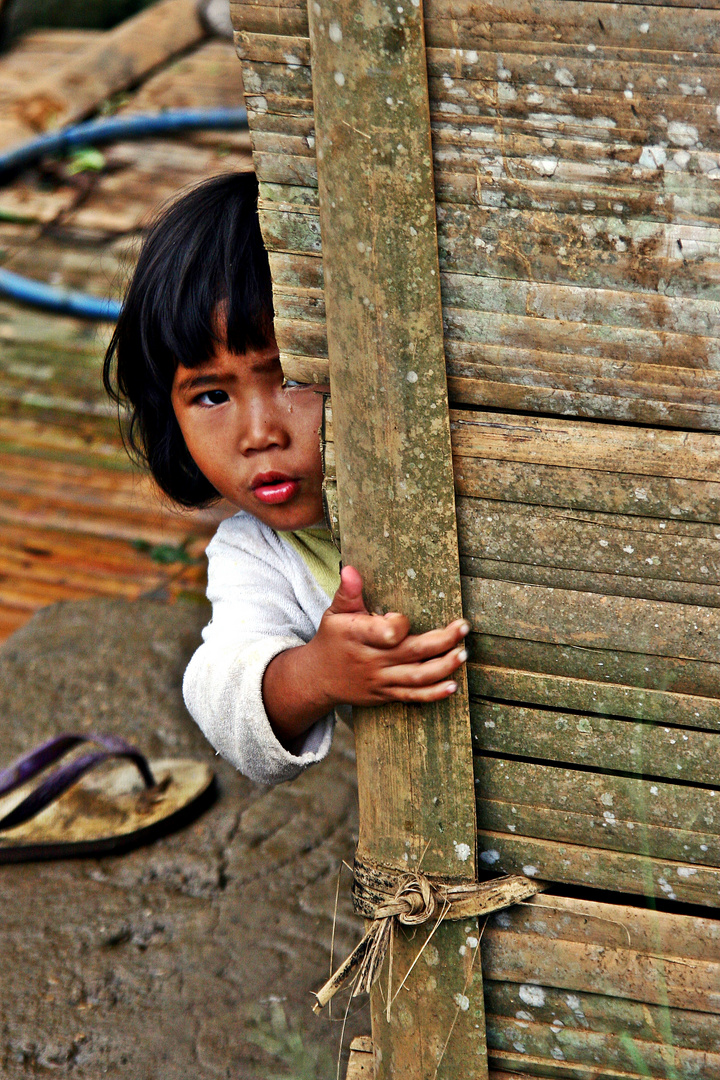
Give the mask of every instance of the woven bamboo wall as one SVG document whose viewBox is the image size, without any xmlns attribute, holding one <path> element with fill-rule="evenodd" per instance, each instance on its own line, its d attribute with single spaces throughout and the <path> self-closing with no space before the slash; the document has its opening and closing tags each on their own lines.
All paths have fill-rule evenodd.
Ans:
<svg viewBox="0 0 720 1080">
<path fill-rule="evenodd" d="M 470 670 L 482 857 L 488 869 L 520 870 L 553 880 L 717 905 L 720 885 L 720 401 L 720 14 L 716 0 L 701 7 L 516 0 L 430 0 L 425 4 L 442 285 L 465 605 L 474 629 Z M 271 253 L 279 341 L 290 376 L 324 381 L 327 371 L 307 15 L 302 3 L 260 5 L 240 1 L 235 8 L 266 240 Z M 401 146 L 387 147 L 399 168 L 407 167 Z M 327 464 L 334 470 L 330 426 Z"/>
</svg>

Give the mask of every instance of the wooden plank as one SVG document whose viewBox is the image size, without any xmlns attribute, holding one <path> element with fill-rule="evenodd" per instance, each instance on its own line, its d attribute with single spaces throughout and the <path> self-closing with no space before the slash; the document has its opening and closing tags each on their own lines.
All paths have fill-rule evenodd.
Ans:
<svg viewBox="0 0 720 1080">
<path fill-rule="evenodd" d="M 622 851 L 644 852 L 642 845 L 665 839 L 674 851 L 672 855 L 652 848 L 653 856 L 672 858 L 679 863 L 697 862 L 706 866 L 717 866 L 719 792 L 711 786 L 686 785 L 660 780 L 647 782 L 637 777 L 566 768 L 553 764 L 505 759 L 480 755 L 475 757 L 475 770 L 482 801 L 478 811 L 485 828 L 523 836 L 521 822 L 530 822 L 526 835 L 549 839 L 546 830 L 555 813 L 556 839 Z M 575 836 L 571 819 L 583 830 Z M 569 816 L 566 825 L 559 820 L 564 813 Z M 688 848 L 681 851 L 680 843 L 688 843 Z M 595 841 L 587 839 L 594 831 Z M 679 876 L 693 877 L 692 872 Z"/>
<path fill-rule="evenodd" d="M 520 461 L 609 472 L 628 471 L 641 476 L 661 476 L 676 479 L 713 481 L 718 474 L 720 444 L 715 436 L 704 433 L 676 432 L 611 425 L 581 423 L 548 418 L 522 417 L 493 413 L 473 413 L 451 412 L 454 454 L 458 457 L 481 457 L 507 461 Z M 626 467 L 632 461 L 632 471 Z"/>
<path fill-rule="evenodd" d="M 716 699 L 697 695 L 676 693 L 650 688 L 634 687 L 588 679 L 577 679 L 538 672 L 531 672 L 483 664 L 469 664 L 469 688 L 472 696 L 533 704 L 547 708 L 558 707 L 592 714 L 621 716 L 664 724 L 668 723 L 713 731 L 720 731 L 720 720 Z"/>
<path fill-rule="evenodd" d="M 636 854 L 597 848 L 569 842 L 525 837 L 489 830 L 479 830 L 478 837 L 481 857 L 489 867 L 511 873 L 517 872 L 547 880 L 673 900 L 716 908 L 720 894 L 720 869 L 700 865 L 689 866 L 684 862 L 671 860 L 665 857 L 648 858 L 646 854 Z M 692 870 L 696 872 L 685 878 L 684 873 Z"/>
<path fill-rule="evenodd" d="M 720 613 L 715 609 L 623 597 L 595 595 L 573 591 L 463 577 L 463 608 L 475 631 L 479 633 L 592 649 L 616 650 L 628 653 L 703 661 L 716 664 L 720 661 Z"/>
<path fill-rule="evenodd" d="M 160 0 L 156 4 L 97 38 L 60 68 L 33 81 L 15 101 L 13 111 L 17 119 L 31 129 L 43 130 L 79 119 L 95 109 L 108 97 L 136 83 L 154 68 L 202 39 L 205 35 L 194 0 Z"/>
<path fill-rule="evenodd" d="M 542 905 L 527 901 L 490 918 L 483 940 L 483 963 L 489 979 L 497 982 L 531 985 L 593 995 L 601 1008 L 600 996 L 716 1015 L 720 1012 L 716 919 L 665 913 L 625 905 L 593 902 L 557 896 L 542 896 Z M 708 952 L 702 953 L 703 941 L 708 940 Z M 600 962 L 592 959 L 603 955 L 603 948 L 607 958 Z"/>
<path fill-rule="evenodd" d="M 346 1080 L 373 1080 L 375 1071 L 372 1040 L 371 1036 L 356 1036 L 350 1046 L 350 1051 L 346 1076 Z"/>
<path fill-rule="evenodd" d="M 362 571 L 368 605 L 406 611 L 416 632 L 449 622 L 461 612 L 446 389 L 422 13 L 420 7 L 326 0 L 309 5 L 331 383 L 340 478 L 338 498 L 344 560 Z M 424 871 L 459 880 L 475 880 L 475 834 L 472 766 L 466 686 L 462 679 L 458 693 L 443 703 L 412 709 L 399 705 L 358 712 L 356 721 L 360 814 L 359 852 L 363 858 L 401 871 L 421 861 Z M 481 975 L 465 945 L 464 923 L 448 922 L 438 928 L 433 944 L 443 958 L 431 982 L 415 968 L 390 1019 L 378 989 L 370 998 L 379 1077 L 456 1077 L 487 1077 Z M 394 980 L 408 974 L 427 929 L 411 935 L 397 934 L 394 947 Z M 433 588 L 438 565 L 444 567 L 443 590 Z M 267 212 L 262 219 L 269 245 L 275 247 Z M 388 493 L 382 513 L 378 514 L 377 491 Z M 363 430 L 357 430 L 356 415 L 364 416 Z"/>
<path fill-rule="evenodd" d="M 717 607 L 720 600 L 720 548 L 715 526 L 618 515 L 604 515 L 480 499 L 458 500 L 458 522 L 462 572 L 467 575 L 548 585 L 569 589 Z"/>
<path fill-rule="evenodd" d="M 474 744 L 480 752 L 493 752 L 520 756 L 527 759 L 578 764 L 596 769 L 694 782 L 710 787 L 720 787 L 720 764 L 715 764 L 720 746 L 718 736 L 715 732 L 689 730 L 603 716 L 531 708 L 492 702 L 475 702 L 470 712 Z"/>
<path fill-rule="evenodd" d="M 632 653 L 613 648 L 604 649 L 552 643 L 482 633 L 470 635 L 469 644 L 471 658 L 484 663 L 580 680 L 598 681 L 644 689 L 649 688 L 695 696 L 720 698 L 720 665 L 681 658 L 654 655 L 641 652 Z"/>
</svg>

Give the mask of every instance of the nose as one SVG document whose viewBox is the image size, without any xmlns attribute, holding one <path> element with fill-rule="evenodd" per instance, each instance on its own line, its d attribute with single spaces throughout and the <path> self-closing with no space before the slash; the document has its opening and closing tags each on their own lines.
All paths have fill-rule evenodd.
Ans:
<svg viewBox="0 0 720 1080">
<path fill-rule="evenodd" d="M 241 453 L 247 457 L 274 448 L 285 449 L 289 443 L 289 433 L 284 422 L 283 412 L 264 395 L 249 402 L 240 433 L 239 446 Z"/>
</svg>

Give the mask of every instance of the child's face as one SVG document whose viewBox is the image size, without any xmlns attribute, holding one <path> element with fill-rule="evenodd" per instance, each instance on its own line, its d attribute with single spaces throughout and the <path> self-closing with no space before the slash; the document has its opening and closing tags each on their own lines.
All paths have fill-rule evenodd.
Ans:
<svg viewBox="0 0 720 1080">
<path fill-rule="evenodd" d="M 276 344 L 266 348 L 237 355 L 220 345 L 211 359 L 195 368 L 179 366 L 175 374 L 171 394 L 173 408 L 190 455 L 206 478 L 224 498 L 277 530 L 296 530 L 323 522 L 321 459 L 318 435 L 322 417 L 322 393 L 327 387 L 285 387 Z"/>
</svg>

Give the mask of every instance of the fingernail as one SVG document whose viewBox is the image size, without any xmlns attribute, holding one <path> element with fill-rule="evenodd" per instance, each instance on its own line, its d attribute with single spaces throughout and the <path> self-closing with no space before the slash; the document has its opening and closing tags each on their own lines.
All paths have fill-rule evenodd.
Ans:
<svg viewBox="0 0 720 1080">
<path fill-rule="evenodd" d="M 463 622 L 461 626 L 459 631 L 462 637 L 466 636 L 469 633 L 471 628 L 469 622 Z"/>
<path fill-rule="evenodd" d="M 446 687 L 447 694 L 453 694 L 457 689 L 457 682 L 449 682 Z"/>
<path fill-rule="evenodd" d="M 467 650 L 463 649 L 458 652 L 457 659 L 461 662 L 465 662 L 468 658 L 468 654 Z"/>
<path fill-rule="evenodd" d="M 395 635 L 393 631 L 389 630 L 384 633 L 384 640 L 389 643 L 393 643 Z"/>
</svg>

